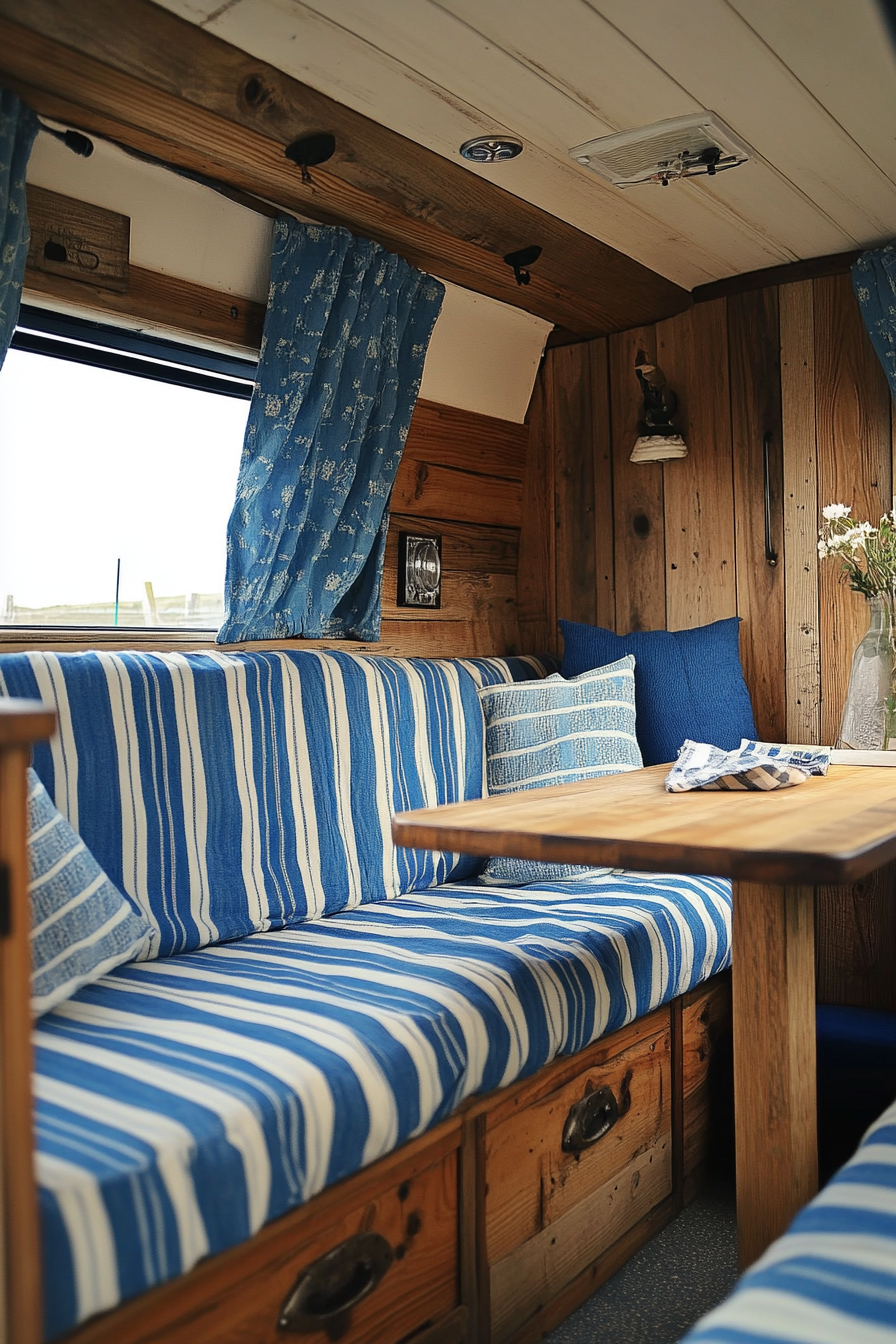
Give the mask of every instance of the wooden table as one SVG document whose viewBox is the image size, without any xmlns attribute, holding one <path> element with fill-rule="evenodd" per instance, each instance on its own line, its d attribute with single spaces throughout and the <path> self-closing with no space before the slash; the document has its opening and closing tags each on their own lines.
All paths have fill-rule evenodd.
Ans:
<svg viewBox="0 0 896 1344">
<path fill-rule="evenodd" d="M 716 792 L 666 793 L 662 784 L 669 767 L 659 766 L 627 774 L 402 814 L 393 819 L 393 836 L 398 844 L 415 848 L 728 877 L 734 879 L 733 928 L 733 1001 L 738 1232 L 741 1266 L 750 1264 L 785 1229 L 795 1212 L 815 1194 L 818 1180 L 816 1124 L 814 886 L 855 881 L 896 857 L 896 769 L 840 766 L 793 789 L 768 792 Z"/>
</svg>

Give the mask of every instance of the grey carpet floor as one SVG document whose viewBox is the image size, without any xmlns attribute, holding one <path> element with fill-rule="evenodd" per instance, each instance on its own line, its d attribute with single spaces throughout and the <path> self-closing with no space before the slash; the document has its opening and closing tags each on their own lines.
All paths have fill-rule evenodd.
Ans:
<svg viewBox="0 0 896 1344">
<path fill-rule="evenodd" d="M 675 1344 L 692 1324 L 729 1294 L 737 1276 L 736 1224 L 733 1189 L 719 1185 L 703 1193 L 547 1338 L 550 1344 Z"/>
</svg>

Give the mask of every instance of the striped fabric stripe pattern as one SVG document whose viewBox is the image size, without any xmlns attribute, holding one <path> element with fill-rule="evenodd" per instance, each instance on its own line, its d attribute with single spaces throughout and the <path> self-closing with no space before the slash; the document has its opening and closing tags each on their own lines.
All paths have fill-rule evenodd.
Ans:
<svg viewBox="0 0 896 1344">
<path fill-rule="evenodd" d="M 555 674 L 536 682 L 482 688 L 480 695 L 486 722 L 487 781 L 489 794 L 501 794 L 566 783 L 638 769 L 643 764 L 635 732 L 635 657 L 628 655 L 615 662 L 568 679 Z M 607 867 L 587 869 L 572 865 L 493 856 L 486 865 L 480 880 L 486 884 L 519 885 L 611 872 Z"/>
<path fill-rule="evenodd" d="M 741 1280 L 730 1298 L 702 1319 L 685 1338 L 695 1344 L 832 1344 L 896 1344 L 896 1101 L 868 1131 L 855 1155 L 796 1217 L 788 1232 L 774 1243 Z"/>
<path fill-rule="evenodd" d="M 226 1248 L 442 1119 L 466 1098 L 532 1074 L 557 1055 L 573 1053 L 726 967 L 730 954 L 730 884 L 718 878 L 620 875 L 520 892 L 465 886 L 444 887 L 163 960 L 131 963 L 83 990 L 40 1021 L 36 1034 L 38 1166 L 44 1239 L 47 1335 L 52 1339 L 81 1320 L 185 1271 L 206 1254 Z"/>
<path fill-rule="evenodd" d="M 28 831 L 29 895 L 31 913 L 32 1013 L 40 1016 L 79 988 L 138 955 L 146 941 L 150 929 L 110 881 L 81 840 L 58 811 L 33 770 L 28 771 Z"/>
<path fill-rule="evenodd" d="M 43 699 L 57 708 L 61 727 L 52 742 L 35 747 L 34 768 L 58 807 L 115 885 L 127 894 L 151 925 L 147 958 L 178 953 L 474 875 L 480 864 L 468 857 L 397 849 L 389 827 L 393 812 L 483 796 L 483 737 L 477 690 L 481 685 L 542 676 L 546 667 L 536 659 L 415 660 L 304 650 L 293 653 L 27 653 L 0 658 L 0 693 Z"/>
</svg>

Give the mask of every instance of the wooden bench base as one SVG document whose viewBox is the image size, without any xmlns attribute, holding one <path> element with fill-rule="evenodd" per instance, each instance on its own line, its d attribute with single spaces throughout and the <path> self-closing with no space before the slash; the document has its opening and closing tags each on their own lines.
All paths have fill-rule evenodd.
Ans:
<svg viewBox="0 0 896 1344">
<path fill-rule="evenodd" d="M 353 1308 L 303 1332 L 310 1344 L 327 1344 L 336 1336 L 348 1344 L 533 1344 L 557 1325 L 695 1196 L 705 1175 L 711 1134 L 710 1069 L 717 1044 L 730 1023 L 730 976 L 726 973 L 579 1053 L 556 1061 L 530 1079 L 471 1102 L 440 1126 L 263 1229 L 247 1243 L 205 1261 L 190 1273 L 92 1321 L 65 1337 L 64 1344 L 277 1344 L 287 1336 L 277 1327 L 282 1307 L 299 1280 L 333 1248 L 361 1233 L 377 1234 L 387 1242 L 392 1259 L 379 1284 Z M 565 1151 L 563 1141 L 571 1110 L 584 1119 L 586 1144 L 577 1152 Z M 586 1141 L 612 1118 L 603 1136 Z"/>
</svg>

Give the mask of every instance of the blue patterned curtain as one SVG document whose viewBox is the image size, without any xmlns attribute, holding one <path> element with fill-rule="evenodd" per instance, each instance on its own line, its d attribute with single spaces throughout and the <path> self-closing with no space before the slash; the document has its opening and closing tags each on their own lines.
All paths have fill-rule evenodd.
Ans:
<svg viewBox="0 0 896 1344">
<path fill-rule="evenodd" d="M 879 249 L 864 252 L 852 266 L 853 287 L 874 349 L 886 373 L 892 394 L 896 398 L 896 244 L 892 243 Z"/>
<path fill-rule="evenodd" d="M 26 212 L 25 185 L 26 168 L 38 126 L 37 116 L 14 94 L 0 87 L 0 368 L 3 363 L 15 328 L 20 306 L 24 271 L 30 237 Z"/>
<path fill-rule="evenodd" d="M 271 279 L 260 361 L 227 541 L 226 615 L 217 642 L 297 636 L 377 640 L 380 628 L 380 591 L 390 495 L 418 393 L 427 346 L 444 294 L 444 285 L 375 244 L 337 228 L 302 224 L 283 217 L 275 226 Z"/>
</svg>

